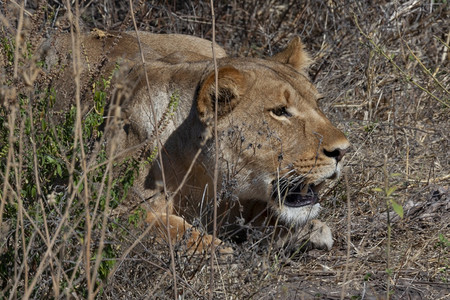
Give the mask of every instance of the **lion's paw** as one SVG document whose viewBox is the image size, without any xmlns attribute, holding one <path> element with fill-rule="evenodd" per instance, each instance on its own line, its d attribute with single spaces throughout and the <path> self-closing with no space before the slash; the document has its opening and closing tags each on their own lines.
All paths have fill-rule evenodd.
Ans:
<svg viewBox="0 0 450 300">
<path fill-rule="evenodd" d="M 205 252 L 210 251 L 211 247 L 213 243 L 213 236 L 208 234 L 202 234 L 197 230 L 195 228 L 191 228 L 190 236 L 188 238 L 187 243 L 188 252 L 196 254 Z M 234 250 L 230 247 L 226 247 L 220 239 L 216 238 L 214 241 L 214 246 L 217 252 L 224 255 L 233 254 Z"/>
<path fill-rule="evenodd" d="M 333 244 L 333 240 L 331 231 L 329 227 L 324 223 L 316 219 L 309 221 L 308 227 L 309 237 L 309 242 L 313 248 L 327 250 L 331 250 Z"/>
<path fill-rule="evenodd" d="M 146 222 L 152 226 L 161 239 L 166 240 L 170 232 L 170 239 L 173 244 L 177 244 L 184 248 L 190 254 L 199 254 L 211 251 L 211 246 L 213 243 L 213 236 L 208 234 L 204 234 L 185 221 L 184 219 L 178 216 L 174 215 L 156 214 L 152 212 L 147 212 Z M 215 250 L 221 254 L 231 254 L 234 252 L 232 248 L 225 246 L 223 242 L 217 238 L 214 241 Z M 167 226 L 167 221 L 169 225 Z"/>
</svg>

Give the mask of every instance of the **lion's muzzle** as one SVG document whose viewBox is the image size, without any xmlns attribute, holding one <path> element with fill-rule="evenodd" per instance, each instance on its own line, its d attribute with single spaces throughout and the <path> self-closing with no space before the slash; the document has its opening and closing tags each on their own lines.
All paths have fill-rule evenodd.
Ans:
<svg viewBox="0 0 450 300">
<path fill-rule="evenodd" d="M 317 204 L 319 200 L 318 192 L 320 188 L 320 185 L 308 184 L 302 183 L 298 183 L 294 184 L 290 183 L 286 180 L 281 179 L 281 180 L 274 182 L 273 187 L 272 196 L 276 201 L 281 203 L 288 207 L 300 207 Z"/>
</svg>

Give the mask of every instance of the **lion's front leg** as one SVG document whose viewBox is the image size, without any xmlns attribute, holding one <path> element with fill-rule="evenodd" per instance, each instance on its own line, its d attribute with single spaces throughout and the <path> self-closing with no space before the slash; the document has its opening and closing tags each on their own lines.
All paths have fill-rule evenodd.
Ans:
<svg viewBox="0 0 450 300">
<path fill-rule="evenodd" d="M 211 246 L 213 238 L 210 234 L 203 234 L 187 222 L 181 217 L 171 214 L 169 215 L 161 213 L 148 212 L 147 214 L 146 221 L 149 225 L 154 227 L 154 231 L 162 238 L 167 241 L 168 239 L 168 234 L 170 234 L 170 239 L 173 244 L 184 241 L 188 253 L 196 253 L 194 254 L 203 253 L 209 250 Z M 215 246 L 218 249 L 219 253 L 225 254 L 229 254 L 233 253 L 233 249 L 229 247 L 224 247 L 223 242 L 217 238 L 213 241 Z M 169 227 L 169 231 L 167 228 L 167 223 Z"/>
<path fill-rule="evenodd" d="M 329 227 L 324 223 L 316 219 L 314 219 L 303 225 L 299 230 L 291 229 L 289 233 L 281 240 L 283 246 L 295 252 L 300 250 L 301 251 L 312 249 L 331 250 L 333 244 L 333 240 L 331 231 Z"/>
<path fill-rule="evenodd" d="M 312 248 L 326 250 L 330 251 L 333 245 L 333 240 L 331 231 L 328 225 L 316 219 L 313 219 L 308 223 L 302 231 L 307 237 L 309 243 L 311 244 Z"/>
</svg>

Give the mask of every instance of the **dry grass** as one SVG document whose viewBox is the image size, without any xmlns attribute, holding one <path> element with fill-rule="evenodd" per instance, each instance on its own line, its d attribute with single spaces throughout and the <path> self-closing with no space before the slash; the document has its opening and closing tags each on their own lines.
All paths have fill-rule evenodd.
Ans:
<svg viewBox="0 0 450 300">
<path fill-rule="evenodd" d="M 237 252 L 233 257 L 219 258 L 214 265 L 214 299 L 386 299 L 446 299 L 450 297 L 450 212 L 449 175 L 450 35 L 450 8 L 447 1 L 352 1 L 251 1 L 216 2 L 216 40 L 233 56 L 262 56 L 274 54 L 293 36 L 300 35 L 315 61 L 309 74 L 324 96 L 320 105 L 333 122 L 345 132 L 354 147 L 345 160 L 348 183 L 340 182 L 324 191 L 322 218 L 333 228 L 335 244 L 330 252 L 312 251 L 292 257 L 282 251 L 271 252 L 257 243 L 263 233 L 257 232 L 247 241 L 234 246 Z M 53 29 L 70 30 L 69 15 L 62 2 L 31 1 L 21 10 L 20 1 L 1 2 L 0 95 L 1 99 L 0 168 L 0 298 L 81 298 L 131 299 L 136 298 L 175 299 L 168 247 L 153 240 L 143 228 L 133 226 L 132 220 L 114 219 L 107 214 L 111 204 L 100 210 L 114 187 L 110 177 L 97 174 L 113 174 L 113 161 L 94 155 L 87 162 L 81 153 L 72 155 L 70 146 L 77 142 L 58 139 L 54 159 L 69 170 L 66 180 L 49 183 L 50 169 L 57 167 L 50 160 L 42 161 L 39 123 L 32 120 L 41 100 L 48 98 L 43 91 L 51 86 L 51 76 L 40 76 L 31 55 L 40 39 Z M 184 33 L 212 39 L 210 1 L 142 1 L 135 4 L 138 29 L 161 33 Z M 175 245 L 173 252 L 178 296 L 182 299 L 201 299 L 209 297 L 211 268 L 208 256 L 189 256 Z M 131 29 L 128 1 L 82 2 L 79 6 L 83 29 L 94 27 L 111 30 Z M 391 198 L 403 207 L 404 215 L 401 219 L 386 202 Z M 79 190 L 80 182 L 96 188 Z M 87 149 L 95 149 L 92 141 L 78 137 L 78 141 L 92 142 Z M 101 186 L 98 196 L 88 195 Z M 385 195 L 391 187 L 397 188 L 392 195 Z M 82 131 L 79 119 L 76 127 Z M 97 200 L 87 204 L 86 199 Z"/>
</svg>

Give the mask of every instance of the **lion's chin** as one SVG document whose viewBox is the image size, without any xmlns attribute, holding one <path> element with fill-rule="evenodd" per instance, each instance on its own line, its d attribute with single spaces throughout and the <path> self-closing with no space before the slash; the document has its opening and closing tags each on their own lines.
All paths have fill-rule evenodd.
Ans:
<svg viewBox="0 0 450 300">
<path fill-rule="evenodd" d="M 278 207 L 278 210 L 281 221 L 282 220 L 287 224 L 292 224 L 300 226 L 304 224 L 308 221 L 312 219 L 316 218 L 320 211 L 321 207 L 319 203 L 311 205 L 307 205 L 299 207 L 294 207 L 282 205 L 282 207 Z"/>
</svg>

